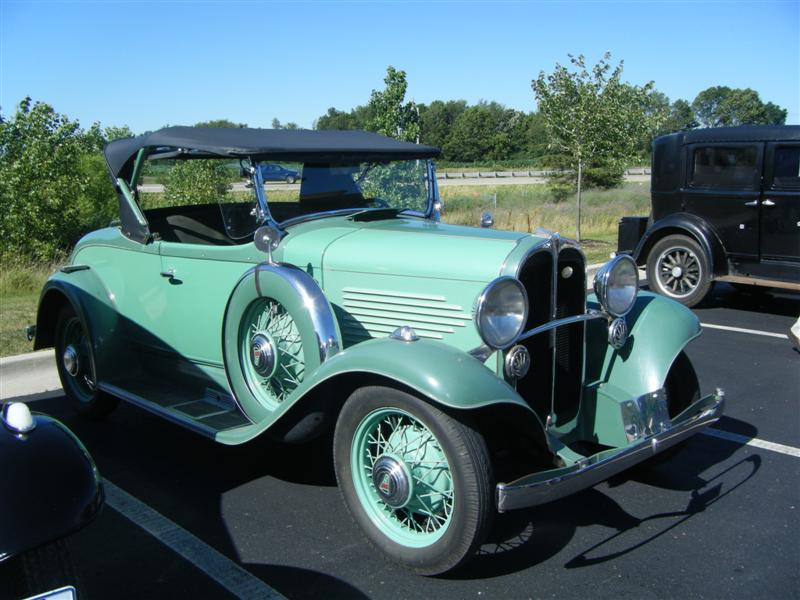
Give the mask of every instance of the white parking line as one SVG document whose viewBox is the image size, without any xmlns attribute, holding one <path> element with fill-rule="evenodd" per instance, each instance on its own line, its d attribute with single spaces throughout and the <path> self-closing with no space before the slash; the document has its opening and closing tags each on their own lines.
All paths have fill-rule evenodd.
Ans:
<svg viewBox="0 0 800 600">
<path fill-rule="evenodd" d="M 705 328 L 715 329 L 759 335 L 784 339 L 788 339 L 788 335 L 757 330 L 720 325 L 704 323 L 701 322 L 701 326 Z"/>
<path fill-rule="evenodd" d="M 205 573 L 236 597 L 246 599 L 285 600 L 285 597 L 216 550 L 144 503 L 105 479 L 104 484 L 107 504 Z"/>
<path fill-rule="evenodd" d="M 702 431 L 703 434 L 714 437 L 759 448 L 764 449 L 794 457 L 800 458 L 800 448 L 779 444 L 726 431 L 712 427 L 708 427 Z"/>
</svg>

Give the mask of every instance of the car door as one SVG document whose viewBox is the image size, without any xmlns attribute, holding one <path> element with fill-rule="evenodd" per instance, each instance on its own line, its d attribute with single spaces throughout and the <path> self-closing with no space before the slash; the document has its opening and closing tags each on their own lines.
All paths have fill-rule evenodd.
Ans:
<svg viewBox="0 0 800 600">
<path fill-rule="evenodd" d="M 767 144 L 766 157 L 767 170 L 764 195 L 760 205 L 761 235 L 761 259 L 800 262 L 800 144 L 779 142 Z"/>
<path fill-rule="evenodd" d="M 683 190 L 683 210 L 702 218 L 714 228 L 731 257 L 755 261 L 759 258 L 760 212 L 761 185 L 763 165 L 763 143 L 726 143 L 700 143 L 687 146 L 687 165 L 686 185 Z"/>
<path fill-rule="evenodd" d="M 225 381 L 223 366 L 221 335 L 226 305 L 232 291 L 241 277 L 252 265 L 247 256 L 248 248 L 240 246 L 219 246 L 172 242 L 162 242 L 160 247 L 162 281 L 166 296 L 164 325 L 162 334 L 168 342 L 180 369 L 186 374 L 205 374 L 224 387 Z M 190 368 L 194 373 L 185 373 Z"/>
</svg>

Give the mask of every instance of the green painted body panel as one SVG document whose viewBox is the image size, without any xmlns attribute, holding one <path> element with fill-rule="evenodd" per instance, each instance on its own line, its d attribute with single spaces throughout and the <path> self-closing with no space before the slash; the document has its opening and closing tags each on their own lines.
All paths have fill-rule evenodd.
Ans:
<svg viewBox="0 0 800 600">
<path fill-rule="evenodd" d="M 620 403 L 663 388 L 671 365 L 687 344 L 701 333 L 699 320 L 692 311 L 680 304 L 649 292 L 640 292 L 635 307 L 626 317 L 630 331 L 629 341 L 620 351 L 608 345 L 605 320 L 589 321 L 586 334 L 586 382 L 583 404 L 594 409 L 585 411 L 576 435 L 582 439 L 589 439 L 605 445 L 619 447 L 627 444 L 621 417 Z M 589 308 L 599 309 L 596 298 L 591 294 L 587 300 Z"/>
</svg>

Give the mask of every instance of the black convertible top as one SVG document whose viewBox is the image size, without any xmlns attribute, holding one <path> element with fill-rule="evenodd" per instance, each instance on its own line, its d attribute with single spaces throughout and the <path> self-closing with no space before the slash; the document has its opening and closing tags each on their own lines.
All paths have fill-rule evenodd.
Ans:
<svg viewBox="0 0 800 600">
<path fill-rule="evenodd" d="M 400 141 L 374 133 L 362 131 L 302 130 L 286 130 L 235 128 L 170 127 L 137 137 L 112 141 L 105 146 L 104 152 L 111 174 L 115 177 L 130 178 L 134 161 L 139 150 L 146 149 L 148 155 L 170 151 L 180 150 L 185 152 L 174 158 L 209 157 L 252 158 L 256 160 L 279 160 L 324 163 L 329 162 L 352 161 L 358 162 L 434 158 L 441 153 L 436 147 Z"/>
</svg>

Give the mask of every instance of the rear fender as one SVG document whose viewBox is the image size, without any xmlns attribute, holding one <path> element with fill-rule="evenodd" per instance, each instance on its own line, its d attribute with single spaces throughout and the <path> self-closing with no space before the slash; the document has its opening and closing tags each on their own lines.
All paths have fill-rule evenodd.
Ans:
<svg viewBox="0 0 800 600">
<path fill-rule="evenodd" d="M 686 213 L 675 213 L 657 221 L 646 231 L 633 253 L 634 259 L 641 265 L 645 264 L 652 246 L 659 240 L 668 235 L 675 234 L 681 234 L 691 237 L 699 243 L 711 263 L 714 274 L 718 275 L 727 274 L 727 266 L 725 249 L 714 229 L 704 220 L 694 215 Z"/>
<path fill-rule="evenodd" d="M 59 313 L 64 306 L 71 305 L 84 324 L 92 345 L 97 381 L 109 379 L 122 356 L 121 344 L 124 336 L 119 334 L 120 321 L 118 312 L 114 304 L 114 297 L 107 290 L 97 275 L 90 267 L 83 265 L 68 266 L 49 277 L 42 291 L 37 312 L 36 335 L 34 342 L 34 350 L 55 346 L 56 327 Z"/>
</svg>

